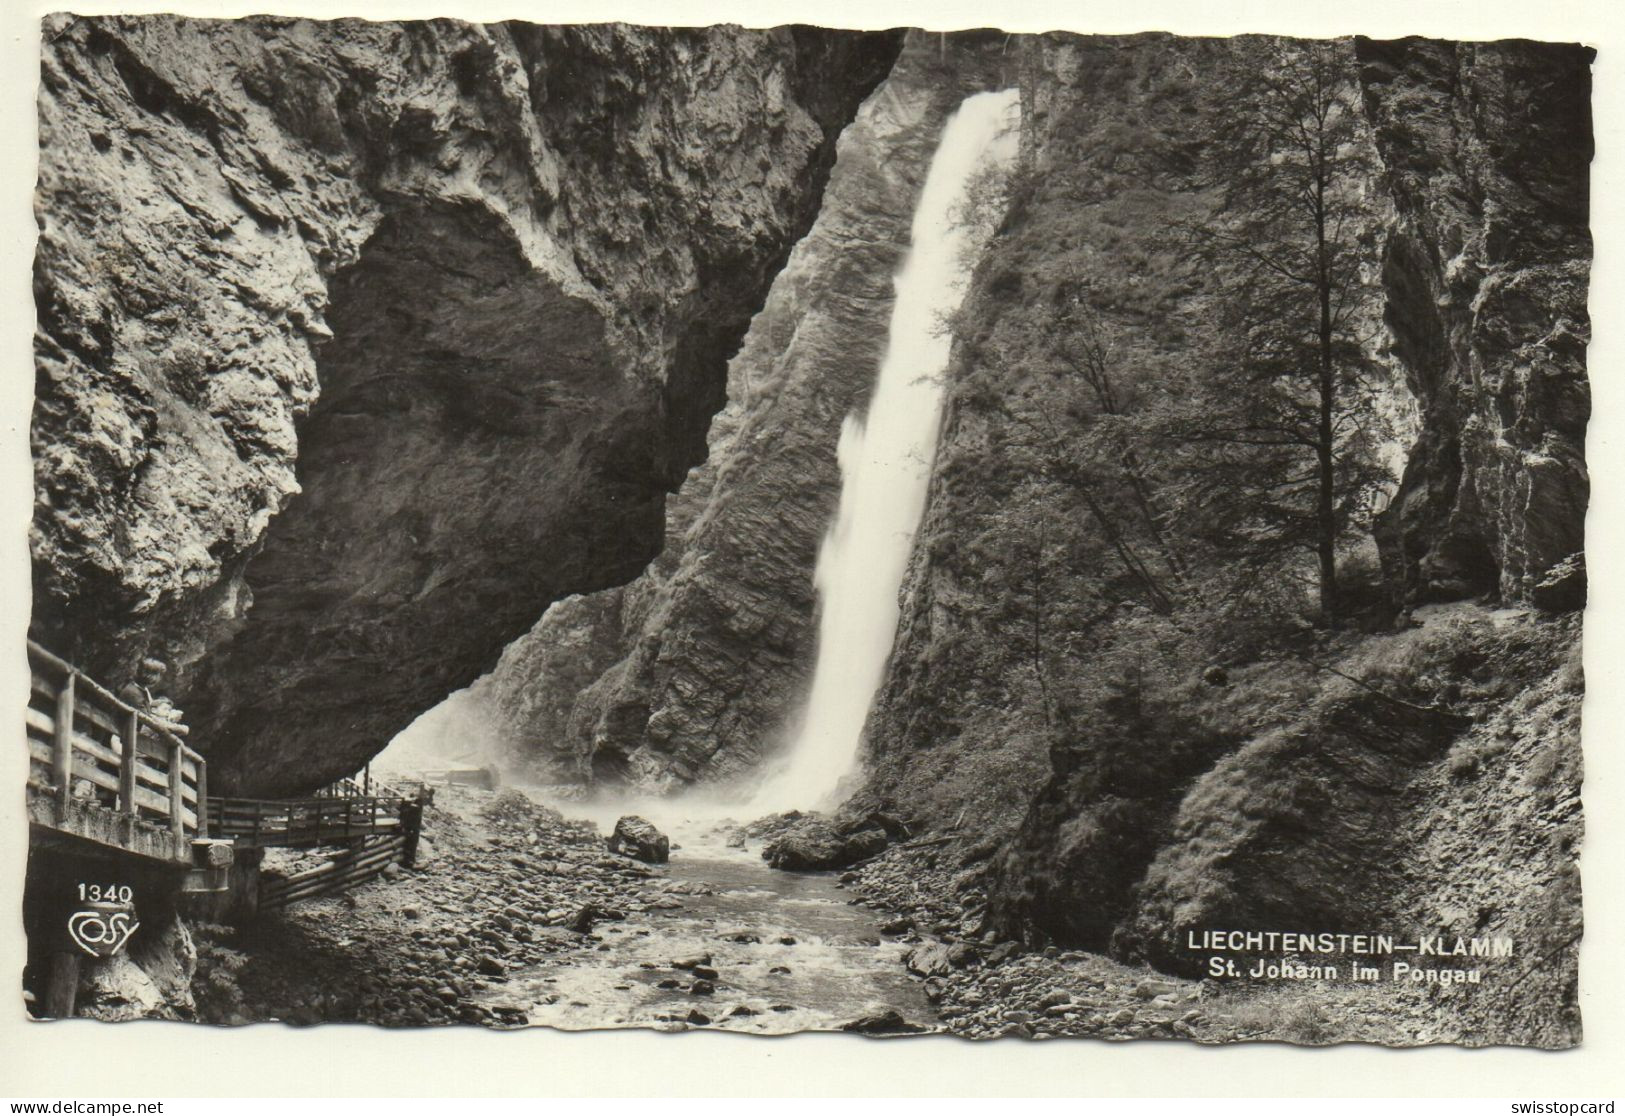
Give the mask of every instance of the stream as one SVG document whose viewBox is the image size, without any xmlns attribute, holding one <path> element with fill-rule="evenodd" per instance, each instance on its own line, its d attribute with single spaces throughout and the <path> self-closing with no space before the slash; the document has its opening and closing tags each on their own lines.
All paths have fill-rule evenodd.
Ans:
<svg viewBox="0 0 1625 1116">
<path fill-rule="evenodd" d="M 533 1024 L 575 1030 L 628 1025 L 672 1029 L 700 1026 L 769 1034 L 838 1029 L 857 1018 L 895 1010 L 911 1023 L 933 1027 L 937 1019 L 920 982 L 909 977 L 901 960 L 909 947 L 883 938 L 876 914 L 853 904 L 834 873 L 781 873 L 766 866 L 756 841 L 743 848 L 727 845 L 728 831 L 708 823 L 664 823 L 660 827 L 674 839 L 664 892 L 682 906 L 628 912 L 626 920 L 600 922 L 592 932 L 601 941 L 596 950 L 561 967 L 557 961 L 515 973 L 485 997 L 486 1004 L 518 1007 Z"/>
</svg>

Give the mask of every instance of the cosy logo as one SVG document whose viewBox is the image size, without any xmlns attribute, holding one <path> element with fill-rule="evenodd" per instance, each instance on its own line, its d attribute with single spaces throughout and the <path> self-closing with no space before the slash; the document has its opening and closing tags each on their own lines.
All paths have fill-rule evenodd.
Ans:
<svg viewBox="0 0 1625 1116">
<path fill-rule="evenodd" d="M 106 904 L 94 904 L 89 908 L 75 912 L 68 920 L 68 934 L 78 946 L 91 956 L 100 958 L 114 956 L 124 947 L 140 925 L 131 911 L 112 907 Z"/>
</svg>

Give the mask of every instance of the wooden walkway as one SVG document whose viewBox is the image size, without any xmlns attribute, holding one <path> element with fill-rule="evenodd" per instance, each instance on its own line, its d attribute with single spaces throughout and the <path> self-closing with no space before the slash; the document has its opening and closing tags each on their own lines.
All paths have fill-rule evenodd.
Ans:
<svg viewBox="0 0 1625 1116">
<path fill-rule="evenodd" d="M 29 640 L 30 692 L 25 714 L 29 768 L 26 792 L 31 854 L 63 855 L 70 864 L 87 857 L 107 865 L 107 880 L 124 880 L 126 868 L 157 867 L 168 882 L 155 884 L 149 872 L 142 888 L 202 902 L 211 918 L 252 917 L 256 911 L 353 888 L 389 870 L 391 864 L 414 865 L 425 796 L 373 794 L 371 782 L 340 781 L 310 797 L 291 801 L 210 797 L 206 761 L 162 721 L 120 698 L 33 640 Z M 31 872 L 24 912 L 29 926 L 31 960 L 37 953 L 47 967 L 42 1002 L 44 1016 L 63 1019 L 73 1014 L 82 952 L 92 952 L 59 923 L 46 923 L 70 880 L 41 874 L 37 885 Z M 259 876 L 264 847 L 338 847 L 328 862 L 291 877 Z"/>
<path fill-rule="evenodd" d="M 217 880 L 192 881 L 198 870 L 228 867 L 240 849 L 336 847 L 341 850 L 330 864 L 290 880 L 267 880 L 265 905 L 275 906 L 353 886 L 380 873 L 389 862 L 413 863 L 426 794 L 374 793 L 372 781 L 341 780 L 304 799 L 280 800 L 209 796 L 206 761 L 162 722 L 129 704 L 51 652 L 30 640 L 31 691 L 25 719 L 29 755 L 28 804 L 32 843 L 84 853 L 130 855 L 189 871 L 184 890 L 223 890 Z"/>
<path fill-rule="evenodd" d="M 28 645 L 31 685 L 26 715 L 26 735 L 29 754 L 28 807 L 31 829 L 45 839 L 60 837 L 172 864 L 192 864 L 192 841 L 209 837 L 206 761 L 160 722 L 122 700 L 32 640 Z"/>
</svg>

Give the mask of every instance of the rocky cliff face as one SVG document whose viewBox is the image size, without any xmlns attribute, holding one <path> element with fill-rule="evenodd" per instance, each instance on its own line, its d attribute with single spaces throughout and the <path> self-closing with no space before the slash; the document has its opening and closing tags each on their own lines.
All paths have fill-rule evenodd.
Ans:
<svg viewBox="0 0 1625 1116">
<path fill-rule="evenodd" d="M 1202 373 L 1221 294 L 1167 231 L 1214 205 L 1211 183 L 1199 171 L 1209 81 L 1228 46 L 1220 42 L 1047 36 L 1024 43 L 1025 179 L 959 322 L 946 421 L 889 675 L 867 727 L 869 784 L 863 807 L 894 811 L 912 825 L 957 831 L 968 846 L 963 877 L 990 893 L 989 923 L 1033 943 L 1061 942 L 1190 971 L 1186 929 L 1322 924 L 1332 930 L 1377 924 L 1518 937 L 1524 960 L 1498 975 L 1502 989 L 1457 1006 L 1476 1040 L 1566 1045 L 1579 1035 L 1572 1004 L 1578 895 L 1578 619 L 1565 613 L 1583 602 L 1589 54 L 1582 47 L 1362 42 L 1348 45 L 1379 172 L 1369 184 L 1385 220 L 1376 272 L 1384 326 L 1372 353 L 1400 374 L 1386 389 L 1388 412 L 1416 415 L 1390 510 L 1376 524 L 1376 557 L 1354 549 L 1343 556 L 1350 595 L 1409 604 L 1458 601 L 1388 635 L 1379 602 L 1352 631 L 1319 634 L 1219 610 L 1199 554 L 1155 500 L 1176 490 L 1178 453 L 1124 467 L 1145 482 L 1154 514 L 1139 520 L 1068 471 L 1045 416 L 1076 420 L 1078 396 L 1044 368 L 1058 361 L 1054 324 L 1085 320 L 1063 308 L 1092 301 L 1104 351 L 1126 385 L 1138 386 L 1145 423 Z"/>
<path fill-rule="evenodd" d="M 833 514 L 840 481 L 835 451 L 843 418 L 864 405 L 885 348 L 894 274 L 909 243 L 911 218 L 943 121 L 964 96 L 1000 83 L 1002 35 L 971 34 L 943 37 L 915 32 L 893 71 L 843 135 L 818 221 L 792 255 L 729 369 L 728 406 L 712 425 L 710 458 L 687 481 L 668 511 L 667 548 L 644 576 L 624 588 L 562 602 L 508 652 L 480 691 L 500 708 L 518 754 L 540 762 L 548 778 L 665 791 L 694 782 L 721 783 L 753 770 L 796 712 L 812 664 L 816 603 L 811 580 L 821 539 Z"/>
<path fill-rule="evenodd" d="M 1163 158 L 1189 142 L 1191 107 L 1203 93 L 1196 77 L 1219 47 L 1207 41 L 1148 35 L 1124 39 L 1054 35 L 1022 43 L 1023 165 L 1005 225 L 991 247 L 963 309 L 930 495 L 902 596 L 902 613 L 891 666 L 866 729 L 870 792 L 917 826 L 957 824 L 982 834 L 1003 835 L 1015 826 L 1051 772 L 1060 683 L 1085 662 L 1110 658 L 1105 626 L 1134 593 L 1084 500 L 1053 475 L 1071 450 L 1048 433 L 1048 417 L 1072 414 L 1080 403 L 1047 347 L 1062 327 L 1034 317 L 1088 289 L 1110 290 L 1118 299 L 1106 322 L 1123 365 L 1154 373 L 1201 347 L 1207 303 L 1164 237 L 1168 228 L 1206 204 L 1190 173 L 1165 169 Z"/>
<path fill-rule="evenodd" d="M 1473 1040 L 1561 1047 L 1579 1040 L 1580 1024 L 1573 990 L 1581 922 L 1577 852 L 1581 836 L 1579 716 L 1583 688 L 1576 615 L 1545 621 L 1509 609 L 1495 614 L 1457 604 L 1425 606 L 1421 628 L 1367 640 L 1342 664 L 1346 672 L 1421 704 L 1454 687 L 1461 718 L 1422 711 L 1335 678 L 1322 680 L 1297 718 L 1284 727 L 1255 735 L 1187 786 L 1110 944 L 1118 954 L 1198 976 L 1203 957 L 1184 946 L 1189 931 L 1224 926 L 1316 925 L 1351 931 L 1378 925 L 1449 938 L 1502 937 L 1515 942 L 1515 957 L 1487 973 L 1484 989 L 1451 1006 Z"/>
<path fill-rule="evenodd" d="M 725 365 L 791 247 L 812 221 L 840 131 L 895 59 L 897 36 L 787 28 L 764 32 L 587 27 L 59 16 L 46 21 L 41 99 L 34 556 L 36 632 L 90 669 L 116 680 L 143 653 L 165 657 L 219 789 L 268 794 L 306 789 L 355 769 L 419 712 L 478 673 L 554 599 L 631 579 L 661 548 L 664 496 L 704 454 L 708 419 L 723 402 Z"/>
<path fill-rule="evenodd" d="M 1367 106 L 1397 217 L 1383 261 L 1388 323 L 1424 420 L 1401 490 L 1379 526 L 1385 561 L 1410 600 L 1442 599 L 1486 591 L 1563 609 L 1584 603 L 1583 526 L 1588 490 L 1583 441 L 1590 403 L 1585 371 L 1587 273 L 1589 268 L 1590 52 L 1570 46 L 1529 43 L 1452 44 L 1411 40 L 1384 42 L 1361 40 L 1356 47 Z"/>
</svg>

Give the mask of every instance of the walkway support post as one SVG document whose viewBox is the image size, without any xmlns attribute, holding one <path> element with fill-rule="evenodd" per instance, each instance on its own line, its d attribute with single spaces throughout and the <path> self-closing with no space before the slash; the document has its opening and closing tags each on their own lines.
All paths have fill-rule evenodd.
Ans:
<svg viewBox="0 0 1625 1116">
<path fill-rule="evenodd" d="M 125 815 L 134 818 L 137 814 L 136 791 L 137 783 L 136 778 L 139 735 L 141 726 L 139 713 L 132 709 L 126 714 L 124 725 L 125 730 L 121 744 L 121 757 L 118 799 L 118 810 Z"/>
<path fill-rule="evenodd" d="M 185 838 L 184 823 L 184 748 L 177 738 L 169 741 L 169 781 L 170 829 L 179 850 L 183 850 Z"/>
<path fill-rule="evenodd" d="M 73 1017 L 80 971 L 80 954 L 77 950 L 63 949 L 51 953 L 44 994 L 44 1013 L 48 1018 L 64 1019 Z"/>
<path fill-rule="evenodd" d="M 53 748 L 53 781 L 57 799 L 58 820 L 65 820 L 70 807 L 73 775 L 73 728 L 75 716 L 75 700 L 76 674 L 70 669 L 61 687 L 58 691 L 55 714 Z"/>
<path fill-rule="evenodd" d="M 400 808 L 400 819 L 404 840 L 401 855 L 401 863 L 408 868 L 414 868 L 416 859 L 422 820 L 423 804 L 419 798 L 402 801 Z"/>
<path fill-rule="evenodd" d="M 197 836 L 201 839 L 207 839 L 209 830 L 208 815 L 206 762 L 200 753 L 195 760 L 196 772 L 196 802 Z"/>
</svg>

